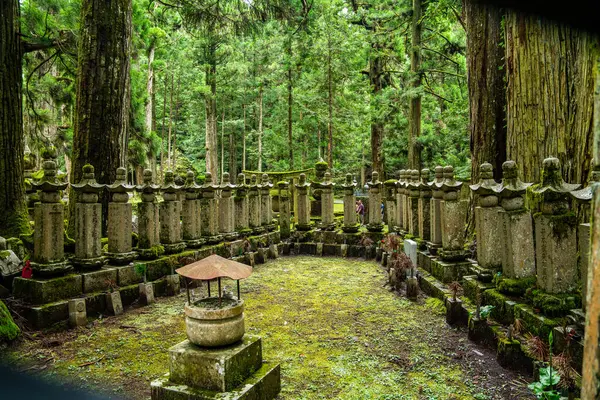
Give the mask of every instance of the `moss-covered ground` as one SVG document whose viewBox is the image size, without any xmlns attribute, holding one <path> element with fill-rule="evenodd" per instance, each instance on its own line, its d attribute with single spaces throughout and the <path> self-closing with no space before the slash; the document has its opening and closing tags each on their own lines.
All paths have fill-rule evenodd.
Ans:
<svg viewBox="0 0 600 400">
<path fill-rule="evenodd" d="M 413 303 L 386 289 L 384 270 L 374 262 L 330 258 L 286 257 L 256 267 L 252 276 L 242 283 L 242 297 L 246 303 L 246 325 L 248 333 L 261 335 L 263 339 L 263 359 L 281 363 L 282 381 L 281 399 L 495 399 L 522 398 L 509 385 L 515 375 L 501 369 L 488 371 L 490 360 L 495 365 L 493 352 L 483 353 L 468 346 L 465 332 L 458 332 L 445 324 L 439 308 L 422 300 Z M 39 333 L 9 349 L 8 354 L 12 365 L 87 387 L 98 388 L 118 396 L 139 399 L 148 398 L 150 382 L 168 372 L 167 348 L 185 339 L 183 311 L 184 293 L 176 297 L 161 298 L 152 306 L 127 310 L 123 316 L 93 320 L 88 327 L 59 333 Z M 489 379 L 500 380 L 490 384 Z"/>
</svg>

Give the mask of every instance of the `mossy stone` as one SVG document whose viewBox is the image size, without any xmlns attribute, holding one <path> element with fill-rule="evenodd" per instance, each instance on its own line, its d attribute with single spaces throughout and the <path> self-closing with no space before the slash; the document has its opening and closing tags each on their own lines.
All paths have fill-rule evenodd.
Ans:
<svg viewBox="0 0 600 400">
<path fill-rule="evenodd" d="M 14 340 L 20 334 L 20 330 L 16 324 L 15 324 L 13 319 L 5 304 L 0 299 L 0 342 L 8 342 Z"/>
</svg>

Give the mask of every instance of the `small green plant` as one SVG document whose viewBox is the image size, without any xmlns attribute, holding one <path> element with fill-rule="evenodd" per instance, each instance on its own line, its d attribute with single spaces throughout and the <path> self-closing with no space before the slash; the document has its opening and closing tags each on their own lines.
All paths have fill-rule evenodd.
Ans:
<svg viewBox="0 0 600 400">
<path fill-rule="evenodd" d="M 491 315 L 491 312 L 495 307 L 491 305 L 488 305 L 480 307 L 480 317 L 486 319 Z"/>
<path fill-rule="evenodd" d="M 528 388 L 533 392 L 537 399 L 550 400 L 561 400 L 561 394 L 553 388 L 560 382 L 560 376 L 556 370 L 552 366 L 552 355 L 553 335 L 550 331 L 549 338 L 549 349 L 548 353 L 549 361 L 546 367 L 541 368 L 539 371 L 539 380 L 528 385 Z"/>
<path fill-rule="evenodd" d="M 135 267 L 135 271 L 138 275 L 143 277 L 143 282 L 146 283 L 147 281 L 147 268 L 146 264 L 136 264 Z"/>
</svg>

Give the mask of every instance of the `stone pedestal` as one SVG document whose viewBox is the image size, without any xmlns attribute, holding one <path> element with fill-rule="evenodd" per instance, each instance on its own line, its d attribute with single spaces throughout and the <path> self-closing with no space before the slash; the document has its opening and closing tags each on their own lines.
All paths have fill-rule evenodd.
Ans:
<svg viewBox="0 0 600 400">
<path fill-rule="evenodd" d="M 576 230 L 577 226 L 577 216 L 570 210 L 568 193 L 580 186 L 566 183 L 562 180 L 560 161 L 556 158 L 546 158 L 543 163 L 542 176 L 543 180 L 540 184 L 532 186 L 529 194 L 538 200 L 539 210 L 534 216 L 535 247 L 537 278 L 538 287 L 548 293 L 566 293 L 574 291 L 578 285 L 577 252 Z"/>
<path fill-rule="evenodd" d="M 135 187 L 126 184 L 126 168 L 117 168 L 117 181 L 107 187 L 112 196 L 108 211 L 108 251 L 107 256 L 111 260 L 111 264 L 120 265 L 127 264 L 137 257 L 136 253 L 132 251 L 132 205 L 128 203 L 129 197 L 128 193 Z"/>
<path fill-rule="evenodd" d="M 101 235 L 102 205 L 99 203 L 76 203 L 76 210 L 75 237 L 75 256 L 71 262 L 81 270 L 94 270 L 102 267 L 106 261 L 102 254 Z"/>
<path fill-rule="evenodd" d="M 136 191 L 141 193 L 142 202 L 138 204 L 138 246 L 137 250 L 140 258 L 147 259 L 153 259 L 158 257 L 164 253 L 164 249 L 160 244 L 159 206 L 156 200 L 156 193 L 160 187 L 152 183 L 152 172 L 147 169 L 143 171 L 144 183 L 136 187 Z"/>
<path fill-rule="evenodd" d="M 188 171 L 186 175 L 186 182 L 183 188 L 185 195 L 185 200 L 182 205 L 181 217 L 182 221 L 182 230 L 183 238 L 188 248 L 197 248 L 206 242 L 201 235 L 201 202 L 198 198 L 201 188 L 200 186 L 196 184 L 194 173 L 192 171 Z"/>
<path fill-rule="evenodd" d="M 249 226 L 253 233 L 254 234 L 259 234 L 264 232 L 261 222 L 261 202 L 260 189 L 257 183 L 256 176 L 254 174 L 251 178 L 251 184 L 249 185 L 248 200 Z"/>
<path fill-rule="evenodd" d="M 210 173 L 206 173 L 205 178 L 205 183 L 202 187 L 202 196 L 201 207 L 202 211 L 201 216 L 201 225 L 202 235 L 208 243 L 214 244 L 221 241 L 223 237 L 219 234 L 218 223 L 218 200 L 216 197 L 216 191 L 220 188 L 212 183 L 212 176 Z"/>
<path fill-rule="evenodd" d="M 535 240 L 537 272 L 537 285 L 547 293 L 566 293 L 575 290 L 578 285 L 577 250 L 576 235 L 576 218 L 573 214 L 561 217 L 538 214 L 534 216 L 535 232 Z"/>
<path fill-rule="evenodd" d="M 174 183 L 173 171 L 166 171 L 163 185 L 161 189 L 164 201 L 159 206 L 160 230 L 160 241 L 167 254 L 177 253 L 185 249 L 185 244 L 182 240 L 180 213 L 181 211 L 181 203 L 178 199 L 178 194 L 182 188 Z"/>
<path fill-rule="evenodd" d="M 393 179 L 385 181 L 384 185 L 385 197 L 385 214 L 386 220 L 385 222 L 388 226 L 388 231 L 390 232 L 394 231 L 394 227 L 398 225 L 397 218 L 397 210 L 396 185 L 397 181 Z"/>
<path fill-rule="evenodd" d="M 235 225 L 235 230 L 242 235 L 247 235 L 251 233 L 249 226 L 248 196 L 247 198 L 248 191 L 248 187 L 245 183 L 245 174 L 239 173 L 237 179 L 237 187 L 234 199 L 235 215 L 234 219 Z"/>
<path fill-rule="evenodd" d="M 313 185 L 321 190 L 321 220 L 318 227 L 322 230 L 335 230 L 334 213 L 334 203 L 333 188 L 334 184 L 331 180 L 331 173 L 325 172 L 323 181 L 314 183 Z"/>
<path fill-rule="evenodd" d="M 464 249 L 465 239 L 465 227 L 468 209 L 468 202 L 459 199 L 459 193 L 462 183 L 454 179 L 454 171 L 452 166 L 446 166 L 444 169 L 444 180 L 441 187 L 444 197 L 441 203 L 441 216 L 442 250 L 440 250 L 440 255 L 444 261 L 459 261 L 466 259 L 466 253 Z"/>
<path fill-rule="evenodd" d="M 342 229 L 345 233 L 351 233 L 358 232 L 359 228 L 359 224 L 357 222 L 357 217 L 354 192 L 356 188 L 357 184 L 352 181 L 352 175 L 347 173 L 344 185 L 342 186 L 344 191 L 344 217 Z"/>
<path fill-rule="evenodd" d="M 174 346 L 169 349 L 169 373 L 167 377 L 151 382 L 151 396 L 153 400 L 172 399 L 200 400 L 209 399 L 246 399 L 267 400 L 274 399 L 280 391 L 280 378 L 279 365 L 263 363 L 262 356 L 262 345 L 259 337 L 246 335 L 241 341 L 233 345 L 221 348 L 210 349 L 197 346 L 186 340 Z"/>
<path fill-rule="evenodd" d="M 297 220 L 296 229 L 300 231 L 307 231 L 311 229 L 310 212 L 310 201 L 308 193 L 310 184 L 306 182 L 306 174 L 300 174 L 299 181 L 295 186 L 297 190 L 298 194 L 298 198 L 297 203 L 298 206 L 296 211 L 297 215 Z"/>
<path fill-rule="evenodd" d="M 272 209 L 272 201 L 270 191 L 274 185 L 270 182 L 267 174 L 262 174 L 262 182 L 259 186 L 260 190 L 260 218 L 261 226 L 267 231 L 272 231 L 275 229 L 275 225 L 273 224 Z"/>
<path fill-rule="evenodd" d="M 279 227 L 281 239 L 284 240 L 290 237 L 291 233 L 291 226 L 290 222 L 291 212 L 291 207 L 289 193 L 290 193 L 289 182 L 278 182 L 279 198 Z"/>
<path fill-rule="evenodd" d="M 74 268 L 66 262 L 64 255 L 64 206 L 60 201 L 59 190 L 66 190 L 67 184 L 58 182 L 56 178 L 56 151 L 52 148 L 41 152 L 44 159 L 42 166 L 44 170 L 44 175 L 40 182 L 35 182 L 31 184 L 36 190 L 41 190 L 40 197 L 40 202 L 34 204 L 34 219 L 35 223 L 33 259 L 31 265 L 35 276 L 49 276 L 65 274 Z"/>
<path fill-rule="evenodd" d="M 235 231 L 234 216 L 234 205 L 233 192 L 236 186 L 231 184 L 229 173 L 223 173 L 223 182 L 221 186 L 221 197 L 219 200 L 219 232 L 228 241 L 234 240 L 238 237 Z"/>
<path fill-rule="evenodd" d="M 405 208 L 404 199 L 404 188 L 405 174 L 406 170 L 400 170 L 399 175 L 399 179 L 396 183 L 396 218 L 397 224 L 394 230 L 398 232 L 403 231 L 404 227 L 404 212 Z"/>
<path fill-rule="evenodd" d="M 418 227 L 421 238 L 426 241 L 429 241 L 431 237 L 430 228 L 430 208 L 432 193 L 432 191 L 428 183 L 430 170 L 425 168 L 421 170 L 421 180 L 418 186 L 419 190 L 418 209 Z"/>
<path fill-rule="evenodd" d="M 501 252 L 502 271 L 504 276 L 508 278 L 524 278 L 536 275 L 534 242 L 533 241 L 533 224 L 530 212 L 526 210 L 508 211 L 502 209 L 498 211 L 498 215 L 501 222 L 500 225 L 504 246 Z"/>
<path fill-rule="evenodd" d="M 443 192 L 441 189 L 443 182 L 443 167 L 437 166 L 435 169 L 435 177 L 433 181 L 428 183 L 428 185 L 432 191 L 432 198 L 430 204 L 430 241 L 428 245 L 431 254 L 436 255 L 438 250 L 442 245 L 442 232 L 441 209 L 441 205 L 443 198 Z"/>
<path fill-rule="evenodd" d="M 411 170 L 411 181 L 407 188 L 408 192 L 408 202 L 409 220 L 408 233 L 416 237 L 420 237 L 419 224 L 419 208 L 418 208 L 420 196 L 419 182 L 419 172 L 416 170 Z"/>
<path fill-rule="evenodd" d="M 369 219 L 367 229 L 372 232 L 381 232 L 384 226 L 382 220 L 381 208 L 382 200 L 382 190 L 383 186 L 382 182 L 378 178 L 378 172 L 374 171 L 372 174 L 372 180 L 368 182 L 369 190 Z"/>
<path fill-rule="evenodd" d="M 118 291 L 114 292 L 106 293 L 106 306 L 107 310 L 110 315 L 119 315 L 123 313 L 123 309 L 121 297 L 120 293 L 121 292 Z"/>
</svg>

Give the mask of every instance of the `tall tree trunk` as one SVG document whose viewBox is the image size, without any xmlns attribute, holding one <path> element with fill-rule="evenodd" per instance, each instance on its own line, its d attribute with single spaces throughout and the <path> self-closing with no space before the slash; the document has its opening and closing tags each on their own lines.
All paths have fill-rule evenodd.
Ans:
<svg viewBox="0 0 600 400">
<path fill-rule="evenodd" d="M 420 147 L 417 140 L 421 133 L 421 94 L 416 94 L 412 96 L 409 105 L 409 128 L 408 163 L 410 168 L 420 170 L 421 165 L 420 154 Z M 412 30 L 411 53 L 411 64 L 412 84 L 413 89 L 418 90 L 421 85 L 422 74 L 421 67 L 421 45 L 422 17 L 421 0 L 413 0 Z"/>
<path fill-rule="evenodd" d="M 168 75 L 165 75 L 164 82 L 163 105 L 163 109 L 161 131 L 161 137 L 160 160 L 160 165 L 161 171 L 160 182 L 162 183 L 164 179 L 164 173 L 165 169 L 164 156 L 165 141 L 166 105 L 168 90 Z"/>
<path fill-rule="evenodd" d="M 320 160 L 322 157 L 322 152 L 321 133 L 320 126 L 317 121 L 317 134 L 318 152 L 318 159 Z"/>
<path fill-rule="evenodd" d="M 174 125 L 173 133 L 172 154 L 172 166 L 171 168 L 175 171 L 177 167 L 177 146 L 176 148 L 177 140 L 178 119 L 179 115 L 179 95 L 181 90 L 180 86 L 180 82 L 181 78 L 179 76 L 178 80 L 176 92 L 175 106 Z"/>
<path fill-rule="evenodd" d="M 288 109 L 287 122 L 288 138 L 289 156 L 289 160 L 290 170 L 294 170 L 294 157 L 293 150 L 294 146 L 293 139 L 292 122 L 293 100 L 293 96 L 292 53 L 292 41 L 293 39 L 291 34 L 289 34 L 288 37 L 287 51 L 288 55 L 287 85 L 288 97 Z"/>
<path fill-rule="evenodd" d="M 126 167 L 126 145 L 128 138 L 130 103 L 130 56 L 132 27 L 131 23 L 132 5 L 131 0 L 116 0 L 109 2 L 98 0 L 83 0 L 81 6 L 81 22 L 78 61 L 77 94 L 73 146 L 73 169 L 71 182 L 79 182 L 82 177 L 82 167 L 89 162 L 95 169 L 97 182 L 108 184 L 116 179 L 116 169 L 121 166 Z M 69 231 L 74 231 L 76 197 L 74 191 L 71 191 L 69 206 L 70 210 Z M 106 225 L 108 210 L 108 195 L 102 194 L 101 199 L 103 207 L 103 232 L 106 232 Z"/>
<path fill-rule="evenodd" d="M 232 127 L 229 134 L 229 171 L 232 182 L 235 182 L 237 175 L 237 148 L 235 140 L 235 129 Z"/>
<path fill-rule="evenodd" d="M 20 17 L 19 0 L 2 0 L 0 4 L 0 96 L 2 100 L 0 107 L 0 236 L 17 236 L 22 233 L 26 233 L 30 231 L 25 195 L 24 176 L 24 148 L 22 102 L 22 47 L 20 33 Z"/>
<path fill-rule="evenodd" d="M 208 43 L 206 51 L 208 63 L 206 70 L 206 83 L 210 88 L 210 93 L 205 98 L 206 122 L 206 139 L 205 143 L 206 149 L 206 171 L 212 174 L 213 184 L 219 182 L 218 173 L 217 132 L 216 85 L 216 43 Z"/>
<path fill-rule="evenodd" d="M 168 162 L 168 169 L 171 170 L 173 169 L 172 162 L 172 135 L 173 113 L 173 103 L 174 81 L 174 75 L 172 72 L 171 77 L 170 99 L 169 102 L 169 115 L 168 138 L 167 154 Z"/>
<path fill-rule="evenodd" d="M 517 162 L 525 181 L 539 181 L 541 164 L 544 158 L 552 156 L 561 159 L 564 180 L 583 184 L 588 178 L 591 166 L 593 133 L 593 98 L 596 72 L 594 68 L 595 55 L 598 51 L 597 40 L 592 35 L 543 18 L 526 16 L 509 10 L 506 19 L 507 112 L 507 157 Z"/>
<path fill-rule="evenodd" d="M 147 132 L 152 132 L 154 128 L 154 70 L 153 65 L 155 54 L 155 46 L 153 41 L 148 50 L 148 71 L 146 91 L 147 91 L 148 98 L 147 102 L 145 106 L 145 126 Z"/>
<path fill-rule="evenodd" d="M 332 65 L 332 52 L 331 33 L 328 28 L 328 54 L 327 58 L 328 62 L 328 69 L 327 73 L 328 85 L 328 162 L 329 168 L 333 168 L 333 88 Z"/>
<path fill-rule="evenodd" d="M 373 110 L 371 114 L 371 148 L 372 170 L 380 173 L 383 178 L 383 163 L 381 158 L 382 152 L 382 147 L 384 132 L 384 125 L 379 116 L 374 118 L 375 110 L 377 107 L 378 98 L 381 94 L 383 87 L 382 77 L 383 75 L 383 59 L 381 55 L 376 53 L 382 50 L 374 43 L 371 50 L 377 54 L 371 56 L 369 61 L 370 65 L 369 71 L 369 75 L 371 86 L 371 106 Z"/>
<path fill-rule="evenodd" d="M 263 152 L 262 146 L 263 124 L 263 88 L 261 84 L 259 88 L 258 107 L 259 116 L 258 119 L 258 165 L 257 170 L 262 172 L 262 150 Z"/>
<path fill-rule="evenodd" d="M 470 111 L 470 122 L 471 176 L 474 183 L 479 177 L 479 167 L 482 163 L 489 162 L 494 166 L 494 177 L 499 181 L 502 176 L 502 164 L 506 159 L 506 115 L 505 111 L 506 101 L 505 69 L 504 62 L 505 51 L 503 47 L 498 45 L 504 41 L 501 27 L 502 15 L 501 10 L 495 6 L 472 0 L 463 0 L 463 11 L 465 16 L 466 26 L 467 48 L 466 55 Z"/>
<path fill-rule="evenodd" d="M 242 143 L 242 171 L 246 170 L 246 105 L 244 104 L 242 105 L 243 111 L 243 124 Z"/>
<path fill-rule="evenodd" d="M 225 109 L 223 109 L 222 115 L 221 144 L 221 164 L 220 162 L 221 168 L 220 166 L 221 173 L 221 177 L 223 176 L 224 170 L 224 161 L 225 157 L 224 152 L 224 142 L 225 122 Z"/>
</svg>

